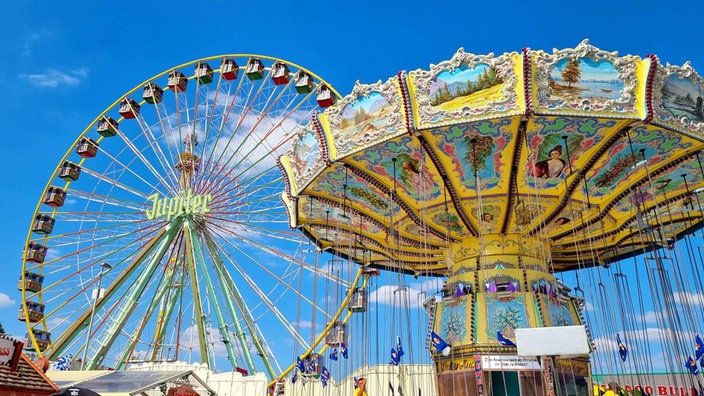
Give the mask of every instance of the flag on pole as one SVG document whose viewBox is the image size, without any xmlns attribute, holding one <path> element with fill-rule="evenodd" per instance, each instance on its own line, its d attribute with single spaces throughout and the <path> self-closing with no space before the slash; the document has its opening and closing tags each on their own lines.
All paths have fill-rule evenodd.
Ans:
<svg viewBox="0 0 704 396">
<path fill-rule="evenodd" d="M 334 361 L 337 361 L 338 359 L 338 351 L 336 347 L 331 354 L 330 352 L 329 358 Z"/>
<path fill-rule="evenodd" d="M 704 340 L 703 342 L 701 338 L 698 334 L 696 335 L 695 336 L 695 359 L 699 359 L 703 357 L 704 355 Z"/>
<path fill-rule="evenodd" d="M 397 366 L 399 363 L 400 359 L 397 352 L 394 348 L 391 348 L 391 363 Z"/>
<path fill-rule="evenodd" d="M 437 353 L 441 353 L 442 355 L 447 356 L 449 355 L 451 349 L 450 345 L 446 342 L 438 335 L 433 331 L 431 331 L 431 340 L 433 345 L 436 349 Z"/>
<path fill-rule="evenodd" d="M 627 358 L 628 353 L 628 349 L 622 341 L 619 334 L 617 332 L 616 338 L 617 336 L 617 341 L 619 352 L 621 359 L 625 362 Z"/>
<path fill-rule="evenodd" d="M 348 350 L 344 342 L 343 341 L 340 345 L 340 351 L 342 355 L 345 359 L 348 359 Z"/>
<path fill-rule="evenodd" d="M 695 376 L 699 374 L 699 369 L 696 362 L 692 356 L 689 356 L 685 363 L 685 366 L 689 372 Z"/>
<path fill-rule="evenodd" d="M 297 358 L 296 367 L 299 371 L 304 372 L 305 372 L 305 366 L 302 360 L 299 355 Z"/>
<path fill-rule="evenodd" d="M 330 376 L 330 374 L 328 370 L 324 365 L 321 374 L 321 380 L 323 387 L 326 387 L 327 385 L 327 381 L 329 380 Z"/>
<path fill-rule="evenodd" d="M 509 339 L 505 338 L 500 331 L 497 331 L 497 339 L 500 344 L 504 346 L 511 346 L 516 347 L 516 344 Z"/>
</svg>

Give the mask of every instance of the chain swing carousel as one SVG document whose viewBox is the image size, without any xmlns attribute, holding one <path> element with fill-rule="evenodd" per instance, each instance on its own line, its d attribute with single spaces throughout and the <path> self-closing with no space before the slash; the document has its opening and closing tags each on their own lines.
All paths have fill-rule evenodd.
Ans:
<svg viewBox="0 0 704 396">
<path fill-rule="evenodd" d="M 700 192 L 704 187 L 704 170 L 700 160 L 704 139 L 703 81 L 688 64 L 680 67 L 661 64 L 656 56 L 623 56 L 591 46 L 586 39 L 574 49 L 481 55 L 472 55 L 460 49 L 452 58 L 426 69 L 400 73 L 384 82 L 356 85 L 351 93 L 301 127 L 291 149 L 279 159 L 287 187 L 282 196 L 293 228 L 299 228 L 323 250 L 365 266 L 421 277 L 446 278 L 440 297 L 425 304 L 433 336 L 415 335 L 432 353 L 438 395 L 590 394 L 592 369 L 626 373 L 654 367 L 647 348 L 632 351 L 630 360 L 619 360 L 615 342 L 602 341 L 619 333 L 628 345 L 645 345 L 646 312 L 657 313 L 661 346 L 677 363 L 685 360 L 701 322 L 684 299 L 662 298 L 656 291 L 665 284 L 673 294 L 696 296 L 701 290 L 701 275 L 690 270 L 702 261 L 690 243 L 703 223 Z M 588 355 L 558 359 L 548 364 L 516 357 L 515 329 L 587 325 L 591 350 L 602 348 L 607 363 L 595 361 Z M 563 273 L 586 273 L 572 290 L 565 285 Z M 608 307 L 631 319 L 620 321 L 601 320 Z M 637 273 L 628 289 L 624 288 L 622 265 Z M 585 298 L 602 306 L 585 310 Z"/>
</svg>

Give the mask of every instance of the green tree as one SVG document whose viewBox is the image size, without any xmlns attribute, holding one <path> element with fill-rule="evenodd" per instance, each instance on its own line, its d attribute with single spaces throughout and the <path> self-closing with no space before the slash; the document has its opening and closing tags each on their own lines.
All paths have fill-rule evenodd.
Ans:
<svg viewBox="0 0 704 396">
<path fill-rule="evenodd" d="M 0 334 L 4 334 L 6 333 L 1 323 L 0 324 Z"/>
<path fill-rule="evenodd" d="M 563 81 L 567 82 L 569 88 L 575 83 L 579 82 L 581 76 L 581 72 L 578 59 L 570 59 L 561 74 Z"/>
</svg>

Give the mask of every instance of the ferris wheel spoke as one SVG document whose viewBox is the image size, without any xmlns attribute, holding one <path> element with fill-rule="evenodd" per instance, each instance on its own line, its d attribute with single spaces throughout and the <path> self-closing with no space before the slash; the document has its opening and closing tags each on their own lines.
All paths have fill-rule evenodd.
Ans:
<svg viewBox="0 0 704 396">
<path fill-rule="evenodd" d="M 122 253 L 123 251 L 127 252 L 122 262 L 130 259 L 131 257 L 139 254 L 139 249 L 145 247 L 148 243 L 141 243 L 151 234 L 146 234 L 138 239 L 127 242 L 113 249 L 109 247 L 114 246 L 113 242 L 121 240 L 120 235 L 110 237 L 110 239 L 100 243 L 106 246 L 105 251 L 95 256 L 81 259 L 82 253 L 96 247 L 99 244 L 92 244 L 92 245 L 45 262 L 44 267 L 44 273 L 47 275 L 57 276 L 61 275 L 63 277 L 54 282 L 43 287 L 43 292 L 50 291 L 55 287 L 67 284 L 69 280 L 91 270 L 102 263 L 109 260 L 112 256 Z M 42 298 L 46 302 L 56 303 L 60 305 L 56 309 L 62 308 L 69 300 L 63 295 L 57 293 L 49 298 Z M 75 263 L 78 269 L 74 270 L 53 264 L 76 258 Z M 159 231 L 154 228 L 153 232 Z M 119 266 L 121 262 L 114 265 Z M 31 267 L 28 269 L 32 270 L 35 268 Z M 33 293 L 28 295 L 32 297 Z"/>
<path fill-rule="evenodd" d="M 180 150 L 177 141 L 172 151 L 172 144 L 169 144 L 171 140 L 167 134 L 174 130 L 171 121 L 172 117 L 170 117 L 168 109 L 163 102 L 155 103 L 153 108 L 158 121 L 158 124 L 164 144 L 168 153 L 166 163 L 169 164 L 170 162 L 168 158 L 176 159 L 180 154 Z M 174 172 L 175 164 L 167 170 L 172 173 L 175 180 L 178 180 L 178 175 Z M 176 181 L 173 185 L 179 185 Z M 146 125 L 148 123 L 144 121 Z"/>
<path fill-rule="evenodd" d="M 253 97 L 251 102 L 246 105 L 246 109 L 241 113 L 236 125 L 231 133 L 228 144 L 224 146 L 213 165 L 211 169 L 217 169 L 219 174 L 224 169 L 236 169 L 238 165 L 227 166 L 236 156 L 240 152 L 240 148 L 244 147 L 246 143 L 256 129 L 257 125 L 259 124 L 266 114 L 266 111 L 253 111 L 259 114 L 254 114 L 255 120 L 252 126 L 248 126 L 249 132 L 245 134 L 244 138 L 240 140 L 237 147 L 231 150 L 231 153 L 228 159 L 223 163 L 221 163 L 222 158 L 228 151 L 224 148 L 228 148 L 231 141 L 237 134 L 239 130 L 248 118 L 247 118 L 254 105 L 258 104 L 256 101 L 263 90 L 265 84 L 261 84 L 257 92 Z M 269 105 L 268 104 L 276 89 L 275 87 L 270 94 L 269 98 L 265 99 L 263 106 L 268 109 Z M 255 147 L 250 149 L 250 153 L 255 149 L 258 143 L 255 143 Z M 248 153 L 242 157 L 247 158 Z"/>
<path fill-rule="evenodd" d="M 53 283 L 44 286 L 43 291 L 51 290 L 53 286 L 69 280 L 71 275 L 76 275 L 81 273 L 85 268 L 81 269 L 81 265 L 93 265 L 118 255 L 125 251 L 129 254 L 137 254 L 139 249 L 144 247 L 149 242 L 143 242 L 152 234 L 161 230 L 153 225 L 149 226 L 137 231 L 133 230 L 119 234 L 112 232 L 99 243 L 95 243 L 96 238 L 90 237 L 90 243 L 64 255 L 45 261 L 35 267 L 29 267 L 30 270 L 43 269 L 44 273 L 55 276 L 74 267 L 65 267 L 58 265 L 66 260 L 77 258 L 76 264 L 79 269 L 67 276 Z M 86 258 L 81 259 L 83 253 L 88 251 L 103 252 Z M 138 234 L 143 234 L 138 238 L 126 240 L 124 239 Z M 84 232 L 72 233 L 72 237 L 79 236 Z M 52 246 L 60 247 L 65 245 L 58 243 Z M 114 246 L 114 242 L 123 242 L 118 246 Z M 89 230 L 84 233 L 89 234 L 91 230 Z M 60 238 L 58 235 L 52 238 Z M 129 259 L 129 256 L 122 261 Z"/>
<path fill-rule="evenodd" d="M 206 118 L 206 126 L 204 129 L 204 141 L 208 142 L 211 136 L 210 133 L 213 128 L 217 131 L 213 141 L 219 141 L 225 126 L 225 122 L 236 102 L 237 97 L 237 93 L 244 79 L 239 79 L 233 95 L 232 90 L 234 85 L 219 77 L 217 87 L 214 91 L 213 98 L 211 102 L 210 111 Z M 211 150 L 210 154 L 207 157 L 205 168 L 209 169 L 210 161 L 214 151 Z M 201 151 L 201 158 L 206 158 L 205 154 L 207 145 L 203 145 Z M 219 98 L 221 94 L 226 97 L 224 103 L 219 102 Z M 217 112 L 216 108 L 224 108 L 224 112 Z M 212 127 L 219 120 L 219 125 L 216 127 Z M 223 82 L 227 88 L 223 90 Z M 218 113 L 218 120 L 214 117 Z M 217 147 L 212 145 L 213 150 Z"/>
<path fill-rule="evenodd" d="M 135 252 L 133 260 L 115 279 L 107 288 L 103 297 L 95 300 L 95 310 L 101 309 L 104 304 L 109 301 L 117 290 L 136 272 L 143 261 L 153 249 L 157 242 L 163 239 L 165 232 L 163 228 L 160 232 L 145 245 L 143 250 Z M 60 338 L 53 344 L 54 348 L 52 351 L 53 356 L 57 356 L 63 352 L 63 348 L 74 338 L 83 327 L 88 325 L 87 321 L 91 311 L 83 311 L 71 326 L 63 332 Z M 51 318 L 54 314 L 58 315 L 62 311 L 58 308 L 47 314 L 46 318 Z M 67 300 L 64 305 L 71 301 Z"/>
<path fill-rule="evenodd" d="M 152 182 L 146 180 L 142 175 L 137 172 L 131 167 L 127 165 L 112 155 L 106 150 L 102 151 L 104 156 L 108 158 L 111 162 L 119 167 L 122 171 L 126 172 L 141 182 L 152 191 L 160 191 Z M 173 192 L 166 182 L 158 175 L 153 175 L 157 180 L 158 184 L 160 184 L 166 188 L 166 190 Z"/>
<path fill-rule="evenodd" d="M 219 138 L 226 128 L 231 115 L 234 117 L 239 116 L 233 126 L 227 141 L 219 146 L 220 138 L 212 146 L 211 154 L 208 157 L 208 168 L 219 174 L 222 171 L 223 167 L 219 165 L 225 153 L 224 147 L 229 147 L 232 142 L 235 138 L 239 129 L 248 113 L 252 108 L 251 104 L 247 102 L 241 107 L 242 111 L 241 113 L 232 113 L 231 110 L 235 107 L 236 101 L 236 97 L 233 97 L 231 106 L 229 107 L 225 117 L 223 118 L 218 137 Z M 247 97 L 248 102 L 254 88 L 254 84 L 248 84 L 249 90 Z M 214 158 L 212 157 L 217 156 L 215 161 L 210 162 L 210 158 Z M 241 79 L 240 82 L 244 82 L 245 79 Z M 207 180 L 204 174 L 203 180 Z M 237 90 L 239 92 L 240 88 L 239 86 Z M 241 141 L 238 145 L 242 145 Z M 217 152 L 218 148 L 221 152 Z M 210 176 L 212 172 L 207 175 Z"/>
<path fill-rule="evenodd" d="M 217 164 L 218 173 L 214 177 L 210 178 L 210 183 L 204 185 L 203 189 L 207 191 L 212 191 L 218 181 L 232 177 L 233 173 L 237 172 L 237 178 L 239 179 L 257 169 L 258 171 L 257 175 L 267 174 L 268 172 L 279 173 L 275 162 L 276 152 L 269 148 L 266 154 L 260 149 L 272 131 L 266 133 L 264 137 L 254 136 L 254 129 L 242 141 L 239 147 L 230 150 L 233 152 L 224 164 Z M 256 141 L 247 153 L 240 153 L 239 148 L 244 146 L 244 144 L 248 139 Z M 294 134 L 288 133 L 277 147 L 291 140 Z M 264 160 L 269 160 L 271 164 L 267 166 L 265 162 L 262 167 L 260 165 Z M 253 160 L 250 156 L 254 156 Z M 243 181 L 239 183 L 245 184 Z M 226 170 L 224 174 L 221 173 Z M 230 163 L 235 160 L 236 162 Z"/>
<path fill-rule="evenodd" d="M 122 139 L 125 144 L 132 152 L 140 162 L 149 172 L 157 181 L 159 185 L 164 186 L 162 187 L 174 195 L 175 192 L 174 187 L 167 181 L 145 156 L 142 152 L 138 150 L 136 146 L 126 137 L 122 131 L 118 130 L 117 135 Z"/>
<path fill-rule="evenodd" d="M 145 208 L 145 203 L 136 201 L 129 200 L 122 198 L 114 198 L 109 195 L 97 194 L 97 193 L 79 190 L 69 190 L 72 192 L 67 196 L 70 198 L 81 199 L 88 203 L 92 203 L 105 204 L 124 209 L 132 209 L 138 213 L 141 212 L 143 213 Z"/>
<path fill-rule="evenodd" d="M 307 345 L 306 341 L 298 333 L 290 324 L 289 322 L 267 295 L 259 286 L 248 274 L 236 260 L 233 260 L 231 255 L 226 255 L 227 260 L 238 273 L 240 277 L 242 277 L 259 298 L 289 332 L 300 345 Z M 256 260 L 256 259 L 240 248 L 236 245 L 225 239 L 226 244 L 237 252 L 251 262 L 256 264 L 260 269 L 264 266 Z"/>
<path fill-rule="evenodd" d="M 167 333 L 167 329 L 175 313 L 178 312 L 177 306 L 183 304 L 185 273 L 182 271 L 175 272 L 180 276 L 173 284 L 167 295 L 164 306 L 160 310 L 156 325 L 155 334 L 155 340 L 151 360 L 163 360 L 169 357 L 170 351 L 166 347 L 165 342 Z M 183 258 L 179 257 L 174 260 L 174 258 L 169 259 L 175 261 L 174 268 L 182 268 L 183 264 Z M 178 357 L 178 345 L 181 334 L 180 330 L 176 336 L 174 358 Z M 175 325 L 180 328 L 178 325 L 179 317 Z M 166 355 L 162 354 L 166 348 Z"/>
<path fill-rule="evenodd" d="M 251 246 L 271 254 L 273 256 L 297 264 L 301 264 L 306 269 L 315 274 L 317 274 L 344 287 L 350 287 L 351 283 L 326 271 L 309 264 L 309 263 L 286 254 L 262 243 L 252 238 L 248 237 L 243 233 L 232 234 L 232 229 L 225 228 L 217 225 L 210 225 L 212 232 L 219 235 L 224 242 L 231 247 L 240 250 L 231 240 L 233 238 L 239 239 Z M 263 232 L 259 235 L 272 237 L 275 231 L 269 233 Z"/>
<path fill-rule="evenodd" d="M 246 179 L 240 178 L 236 186 L 232 186 L 233 190 L 235 187 L 239 190 L 246 191 L 252 196 L 259 196 L 261 191 L 266 191 L 273 187 L 280 187 L 281 183 L 280 174 L 278 178 L 271 175 L 276 171 L 274 166 L 255 175 L 252 175 L 251 179 Z M 225 195 L 224 192 L 213 195 L 215 200 Z M 260 184 L 257 184 L 258 181 L 262 181 L 266 177 L 272 177 L 272 179 Z M 271 195 L 269 194 L 261 198 L 272 199 Z M 206 191 L 212 192 L 212 189 Z"/>
<path fill-rule="evenodd" d="M 174 186 L 178 184 L 178 177 L 175 171 L 175 164 L 168 158 L 174 158 L 170 155 L 167 155 L 163 150 L 155 134 L 153 133 L 152 128 L 145 119 L 143 115 L 140 114 L 136 119 L 142 134 L 145 138 L 147 142 L 146 147 L 150 148 L 162 169 L 168 176 L 170 184 Z M 165 146 L 169 149 L 170 147 L 167 139 Z M 167 135 L 163 134 L 165 140 Z"/>
<path fill-rule="evenodd" d="M 97 179 L 107 183 L 116 187 L 122 190 L 141 198 L 146 199 L 148 195 L 144 192 L 136 189 L 126 184 L 122 183 L 117 179 L 112 177 L 108 177 L 105 173 L 101 173 L 93 170 L 91 168 L 83 167 L 81 171 Z"/>
<path fill-rule="evenodd" d="M 289 280 L 283 278 L 279 276 L 272 271 L 265 265 L 262 264 L 250 257 L 245 253 L 241 253 L 251 259 L 259 268 L 262 271 L 271 277 L 272 277 L 278 281 L 286 288 L 297 295 L 297 297 L 308 303 L 310 305 L 324 315 L 328 315 L 322 308 L 318 307 L 316 303 L 309 299 L 298 291 L 292 286 L 293 279 Z M 281 257 L 285 256 L 283 253 L 279 252 L 276 254 Z M 289 276 L 297 275 L 300 276 L 300 274 L 289 274 Z M 228 245 L 233 246 L 229 242 Z M 291 256 L 286 258 L 291 259 Z"/>
</svg>

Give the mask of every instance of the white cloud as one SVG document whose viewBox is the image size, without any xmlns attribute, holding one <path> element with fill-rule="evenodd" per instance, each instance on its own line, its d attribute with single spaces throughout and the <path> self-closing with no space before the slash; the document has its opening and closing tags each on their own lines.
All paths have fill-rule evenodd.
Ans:
<svg viewBox="0 0 704 396">
<path fill-rule="evenodd" d="M 704 300 L 704 296 L 698 293 L 688 292 L 677 292 L 672 295 L 673 299 L 676 303 L 683 304 L 687 304 L 698 305 Z"/>
<path fill-rule="evenodd" d="M 70 86 L 75 86 L 81 83 L 81 80 L 88 76 L 88 69 L 82 68 L 69 71 L 70 72 L 64 72 L 54 69 L 49 69 L 46 73 L 30 74 L 23 74 L 19 77 L 27 80 L 32 84 L 39 87 L 54 88 L 61 85 Z"/>
<path fill-rule="evenodd" d="M 312 321 L 306 320 L 301 320 L 296 324 L 295 322 L 294 325 L 295 326 L 302 328 L 306 328 L 310 329 L 312 326 Z"/>
<path fill-rule="evenodd" d="M 15 305 L 16 301 L 11 298 L 7 294 L 1 293 L 0 294 L 0 308 L 10 307 Z"/>
<path fill-rule="evenodd" d="M 436 280 L 432 279 L 410 284 L 403 287 L 396 286 L 381 286 L 369 295 L 370 305 L 377 302 L 381 304 L 407 307 L 410 308 L 417 308 L 422 305 L 422 302 L 428 297 L 427 293 L 436 285 Z"/>
</svg>

